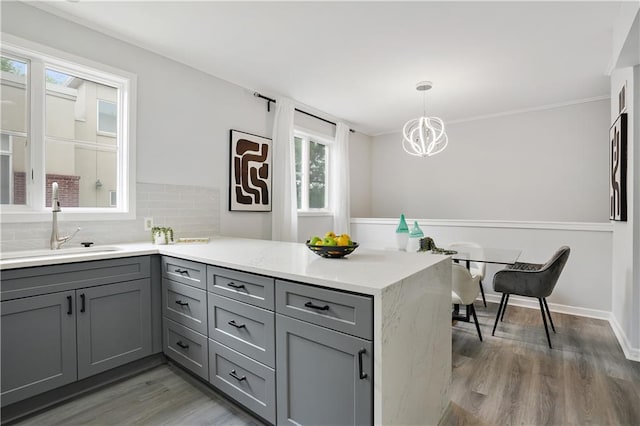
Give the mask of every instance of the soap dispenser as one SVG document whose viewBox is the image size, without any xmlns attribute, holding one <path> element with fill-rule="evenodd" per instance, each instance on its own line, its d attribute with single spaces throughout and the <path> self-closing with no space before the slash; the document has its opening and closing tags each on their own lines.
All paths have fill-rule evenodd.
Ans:
<svg viewBox="0 0 640 426">
<path fill-rule="evenodd" d="M 414 221 L 413 227 L 411 229 L 409 233 L 409 241 L 407 250 L 411 252 L 416 252 L 420 250 L 420 239 L 424 237 L 424 234 L 419 225 L 417 221 Z"/>
</svg>

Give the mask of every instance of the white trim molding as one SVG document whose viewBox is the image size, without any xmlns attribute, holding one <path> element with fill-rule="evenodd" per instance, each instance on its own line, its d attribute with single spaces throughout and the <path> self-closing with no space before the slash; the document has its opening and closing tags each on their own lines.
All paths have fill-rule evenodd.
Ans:
<svg viewBox="0 0 640 426">
<path fill-rule="evenodd" d="M 420 226 L 435 227 L 433 226 L 446 227 L 462 227 L 485 228 L 535 229 L 544 230 L 586 231 L 593 232 L 613 232 L 613 227 L 612 223 L 608 222 L 599 223 L 595 222 L 557 222 L 535 221 L 509 221 L 487 220 L 455 220 L 433 219 L 428 220 L 420 219 L 416 219 Z M 398 218 L 352 218 L 350 223 L 360 224 L 383 225 L 397 225 Z"/>
<path fill-rule="evenodd" d="M 614 313 L 610 313 L 609 322 L 613 331 L 616 336 L 619 343 L 624 353 L 626 358 L 633 361 L 640 362 L 640 348 L 633 348 L 622 328 L 613 314 Z"/>
</svg>

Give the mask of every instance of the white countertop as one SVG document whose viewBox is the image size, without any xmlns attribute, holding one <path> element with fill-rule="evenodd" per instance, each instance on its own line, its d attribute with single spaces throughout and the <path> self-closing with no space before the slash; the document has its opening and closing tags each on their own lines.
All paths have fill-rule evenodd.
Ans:
<svg viewBox="0 0 640 426">
<path fill-rule="evenodd" d="M 0 270 L 126 257 L 154 254 L 161 254 L 239 270 L 338 289 L 372 295 L 379 295 L 383 289 L 448 258 L 448 256 L 425 253 L 413 253 L 364 249 L 360 247 L 347 257 L 340 259 L 325 259 L 311 252 L 304 244 L 273 241 L 224 237 L 214 237 L 207 244 L 197 243 L 190 244 L 154 245 L 150 243 L 118 244 L 108 246 L 119 250 L 73 253 L 61 255 L 8 259 L 0 261 Z"/>
</svg>

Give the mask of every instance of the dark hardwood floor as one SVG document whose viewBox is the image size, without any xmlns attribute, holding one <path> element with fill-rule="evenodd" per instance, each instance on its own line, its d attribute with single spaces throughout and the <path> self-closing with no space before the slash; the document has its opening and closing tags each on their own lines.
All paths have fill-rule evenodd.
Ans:
<svg viewBox="0 0 640 426">
<path fill-rule="evenodd" d="M 640 363 L 626 360 L 607 321 L 552 313 L 558 334 L 552 334 L 553 349 L 549 349 L 538 310 L 509 306 L 503 322 L 498 325 L 495 337 L 490 337 L 497 305 L 492 303 L 486 309 L 476 302 L 477 311 L 485 342 L 479 342 L 473 323 L 456 322 L 453 327 L 453 368 L 450 410 L 440 422 L 445 425 L 640 425 Z M 169 365 L 163 365 L 140 375 L 86 395 L 24 420 L 20 425 L 116 425 L 133 424 L 156 425 L 259 425 L 258 421 L 177 367 Z"/>
<path fill-rule="evenodd" d="M 558 334 L 551 334 L 553 349 L 548 348 L 539 310 L 509 306 L 503 322 L 498 324 L 494 338 L 491 334 L 498 304 L 489 304 L 488 308 L 481 307 L 481 303 L 476 303 L 476 308 L 485 342 L 480 342 L 473 323 L 456 322 L 453 327 L 453 364 L 451 409 L 440 423 L 445 425 L 640 425 L 640 364 L 626 359 L 607 321 L 555 313 L 551 313 Z"/>
</svg>

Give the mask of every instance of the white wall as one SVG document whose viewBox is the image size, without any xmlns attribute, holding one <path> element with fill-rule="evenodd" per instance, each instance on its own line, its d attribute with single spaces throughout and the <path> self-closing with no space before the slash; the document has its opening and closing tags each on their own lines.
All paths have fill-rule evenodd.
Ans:
<svg viewBox="0 0 640 426">
<path fill-rule="evenodd" d="M 544 110 L 502 116 L 446 125 L 450 143 L 444 152 L 430 158 L 418 158 L 407 155 L 401 148 L 401 133 L 373 137 L 372 166 L 372 217 L 395 217 L 402 213 L 411 216 L 427 218 L 589 222 L 608 222 L 608 148 L 605 142 L 608 137 L 609 100 L 601 100 Z"/>
<path fill-rule="evenodd" d="M 349 134 L 350 175 L 351 217 L 371 217 L 372 182 L 371 176 L 372 142 L 372 138 L 359 132 Z"/>
<path fill-rule="evenodd" d="M 2 2 L 2 31 L 25 39 L 134 73 L 138 76 L 137 119 L 137 181 L 160 184 L 192 185 L 220 190 L 220 210 L 212 213 L 219 217 L 219 232 L 224 235 L 269 239 L 271 235 L 271 213 L 228 212 L 229 170 L 229 129 L 235 129 L 270 137 L 274 111 L 267 112 L 266 102 L 253 96 L 253 91 L 232 84 L 179 63 L 19 2 Z M 333 137 L 336 127 L 296 112 L 295 124 Z M 355 205 L 359 214 L 367 212 L 368 193 L 367 182 L 356 182 L 357 187 Z M 324 228 L 324 219 L 315 224 L 311 218 L 302 219 L 301 238 L 310 230 Z M 360 152 L 367 149 L 368 136 L 356 133 L 351 135 Z M 368 168 L 367 155 L 361 159 L 356 157 L 356 174 Z"/>
<path fill-rule="evenodd" d="M 619 113 L 618 93 L 625 81 L 627 85 L 626 93 L 628 121 L 627 134 L 627 200 L 628 218 L 626 222 L 613 222 L 612 261 L 612 313 L 614 329 L 627 357 L 640 361 L 640 186 L 639 182 L 640 166 L 640 53 L 637 49 L 638 40 L 628 40 L 632 37 L 636 38 L 640 32 L 639 11 L 640 5 L 631 8 L 627 5 L 622 7 L 618 25 L 614 28 L 613 63 L 619 63 L 620 58 L 624 57 L 624 63 L 634 65 L 612 70 L 611 79 L 610 123 L 614 122 Z M 630 48 L 634 51 L 626 51 Z"/>
<path fill-rule="evenodd" d="M 438 247 L 445 247 L 451 243 L 459 241 L 474 241 L 486 247 L 519 249 L 523 251 L 518 260 L 526 262 L 543 263 L 550 259 L 553 253 L 562 245 L 568 245 L 571 249 L 570 257 L 554 291 L 548 299 L 551 309 L 556 311 L 608 319 L 611 308 L 611 260 L 609 255 L 612 245 L 612 233 L 610 224 L 578 223 L 567 223 L 462 221 L 417 219 L 425 235 L 433 238 Z M 364 247 L 395 250 L 395 230 L 399 219 L 362 219 L 354 218 L 352 222 L 352 237 Z M 492 290 L 493 274 L 504 266 L 488 264 L 487 275 L 483 281 L 487 299 L 499 303 L 499 295 Z M 537 301 L 514 297 L 513 302 L 538 306 Z M 408 219 L 408 223 L 413 223 L 413 219 Z"/>
<path fill-rule="evenodd" d="M 627 208 L 628 218 L 626 222 L 613 222 L 612 271 L 612 312 L 625 334 L 627 339 L 631 340 L 632 334 L 632 302 L 634 293 L 633 274 L 633 230 L 634 226 L 633 185 L 634 168 L 632 162 L 634 149 L 633 142 L 632 108 L 629 112 L 627 154 L 628 158 L 627 181 Z M 613 71 L 611 82 L 612 97 L 611 108 L 611 124 L 618 117 L 618 105 L 617 98 L 613 94 L 617 94 L 623 82 L 627 81 L 627 99 L 632 107 L 634 80 L 632 67 Z"/>
</svg>

